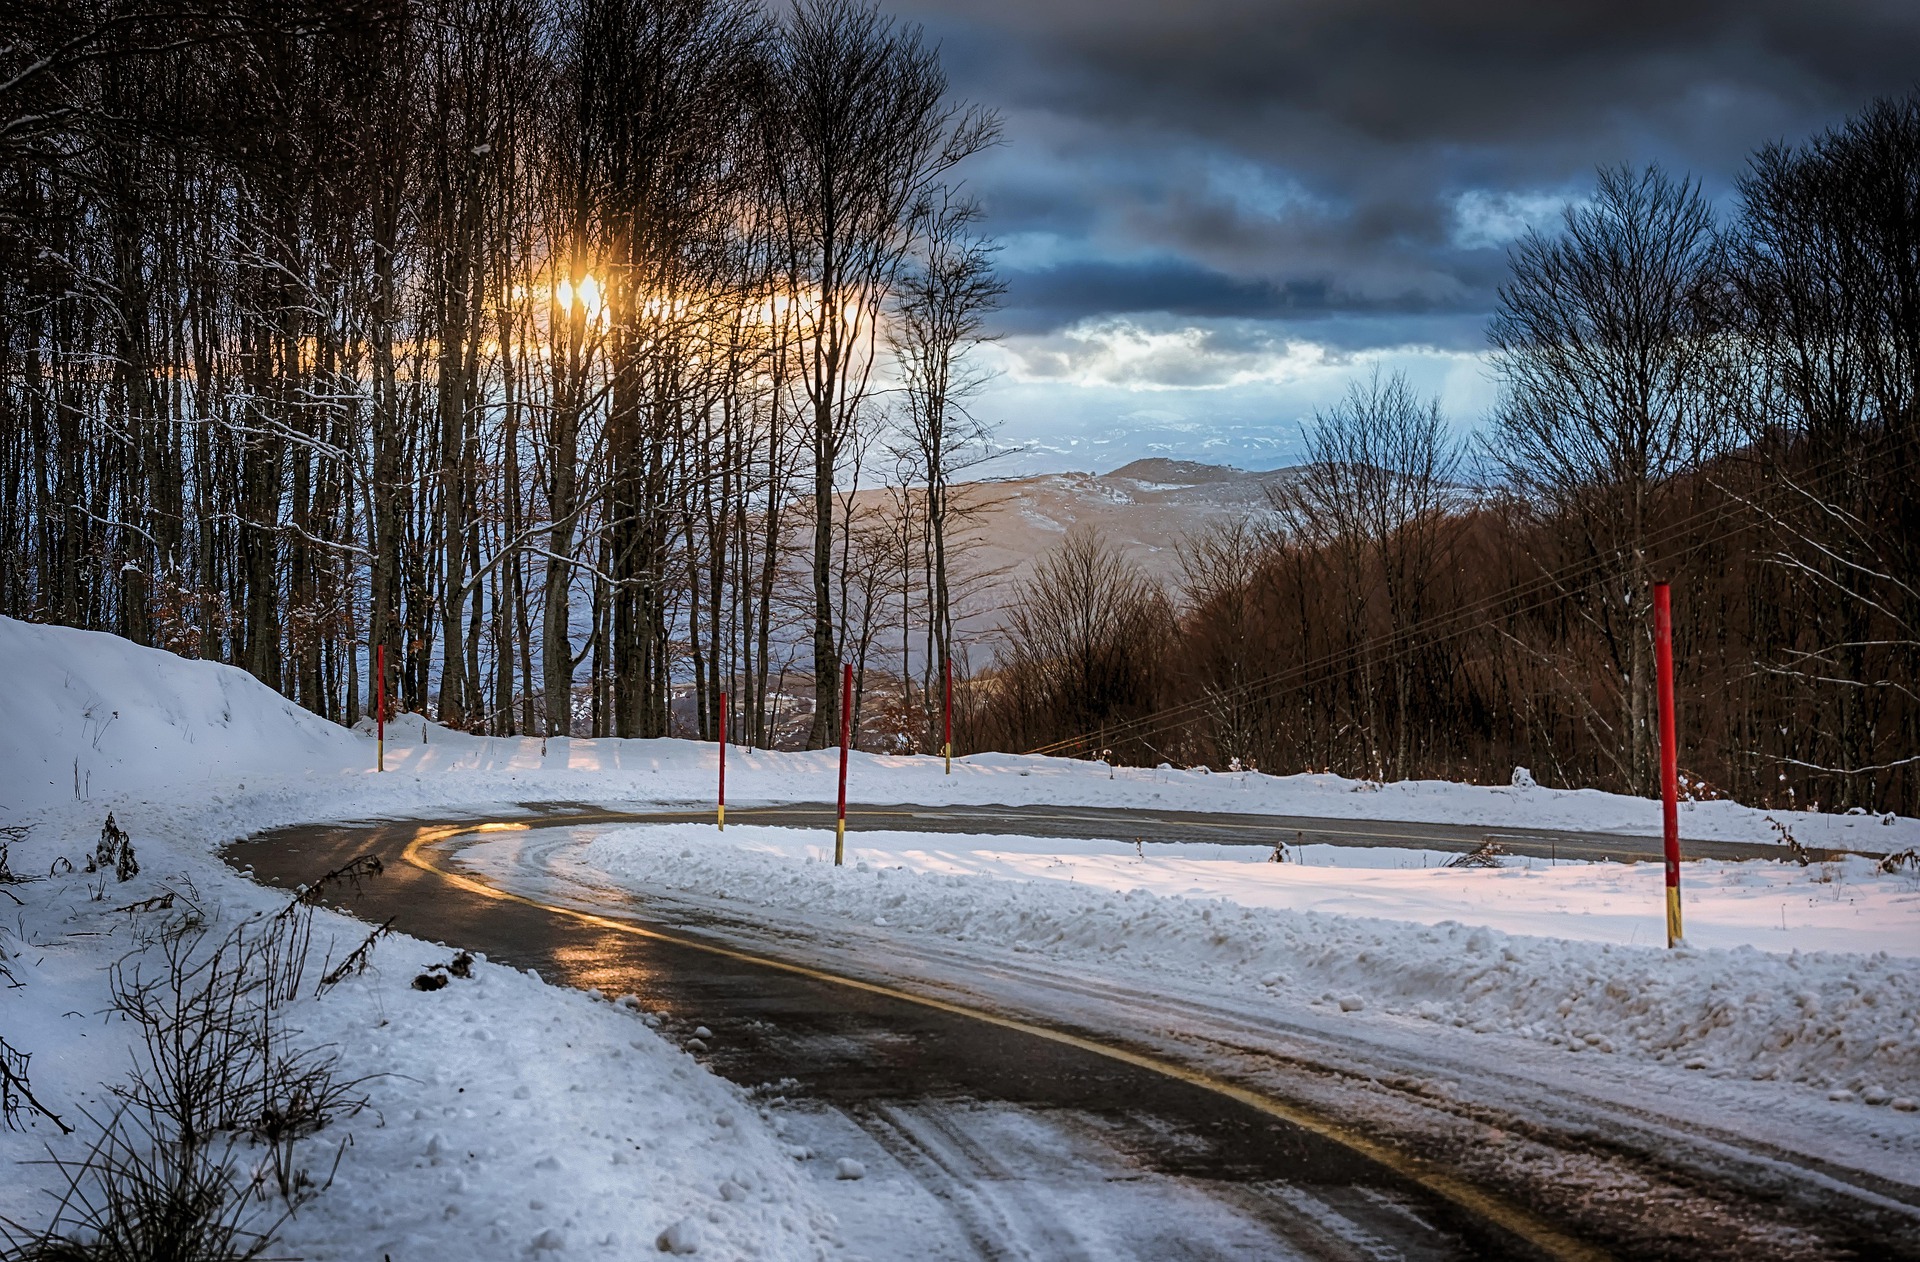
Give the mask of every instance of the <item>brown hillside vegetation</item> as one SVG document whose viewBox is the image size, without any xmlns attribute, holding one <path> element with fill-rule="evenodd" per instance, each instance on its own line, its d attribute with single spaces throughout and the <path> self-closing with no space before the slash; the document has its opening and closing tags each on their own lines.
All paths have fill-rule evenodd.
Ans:
<svg viewBox="0 0 1920 1262">
<path fill-rule="evenodd" d="M 1075 540 L 1028 585 L 1006 658 L 969 733 L 975 746 L 1346 774 L 1504 781 L 1518 765 L 1555 784 L 1652 792 L 1651 584 L 1672 583 L 1682 765 L 1690 791 L 1776 807 L 1920 811 L 1920 274 L 1920 99 L 1884 104 L 1802 148 L 1762 151 L 1743 182 L 1740 220 L 1722 234 L 1694 186 L 1658 173 L 1605 172 L 1594 204 L 1569 212 L 1563 232 L 1523 243 L 1491 333 L 1505 397 L 1482 450 L 1499 489 L 1467 498 L 1450 476 L 1463 454 L 1401 380 L 1373 380 L 1317 421 L 1306 476 L 1274 497 L 1280 530 L 1218 530 L 1188 547 L 1187 610 L 1175 618 L 1156 587 L 1091 534 Z"/>
</svg>

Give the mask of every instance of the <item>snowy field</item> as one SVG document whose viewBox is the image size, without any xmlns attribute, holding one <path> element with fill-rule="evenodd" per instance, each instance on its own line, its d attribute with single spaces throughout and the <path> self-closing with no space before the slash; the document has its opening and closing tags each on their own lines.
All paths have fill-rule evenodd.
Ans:
<svg viewBox="0 0 1920 1262">
<path fill-rule="evenodd" d="M 298 708 L 235 668 L 186 661 L 103 634 L 34 626 L 0 618 L 0 660 L 8 664 L 9 687 L 0 698 L 0 813 L 19 815 L 138 800 L 163 810 L 190 803 L 205 821 L 227 819 L 222 839 L 276 823 L 435 809 L 450 804 L 566 797 L 675 802 L 712 802 L 716 756 L 712 746 L 693 742 L 471 737 L 406 716 L 388 726 L 387 775 L 374 778 L 371 732 L 350 733 Z M 1331 776 L 1117 768 L 1076 760 L 980 754 L 957 761 L 949 778 L 937 758 L 855 754 L 850 773 L 850 799 L 870 803 L 1067 804 L 1472 824 L 1506 829 L 1557 828 L 1659 835 L 1658 802 L 1596 791 L 1409 781 L 1383 785 Z M 1682 837 L 1775 843 L 1779 821 L 1807 846 L 1889 853 L 1920 845 L 1920 820 L 1764 810 L 1715 801 L 1682 803 Z M 833 800 L 837 752 L 771 753 L 734 749 L 728 757 L 729 795 L 733 803 Z"/>
<path fill-rule="evenodd" d="M 1807 868 L 1761 863 L 1687 865 L 1689 951 L 1660 951 L 1656 866 L 1574 865 L 1435 871 L 1435 853 L 1310 848 L 1283 866 L 1250 849 L 856 833 L 855 866 L 837 873 L 819 859 L 832 838 L 774 828 L 611 829 L 542 861 L 581 881 L 723 901 L 809 926 L 858 926 L 867 937 L 1000 953 L 1118 978 L 1177 962 L 1196 994 L 1389 1026 L 1413 1022 L 1500 1050 L 1515 1041 L 1578 1061 L 1750 1081 L 1743 1109 L 1777 1103 L 1834 1153 L 1913 1164 L 1920 1122 L 1887 1106 L 1920 1095 L 1920 889 L 1861 860 Z M 286 905 L 217 860 L 221 844 L 266 828 L 311 821 L 510 809 L 509 803 L 560 799 L 625 804 L 710 802 L 715 750 L 692 742 L 472 738 L 408 719 L 389 727 L 388 775 L 372 774 L 373 741 L 307 714 L 236 669 L 182 660 L 107 636 L 0 620 L 0 824 L 26 831 L 10 845 L 0 950 L 16 984 L 0 993 L 0 1037 L 27 1055 L 35 1094 L 82 1133 L 0 1131 L 0 1219 L 44 1221 L 57 1171 L 13 1163 L 75 1153 L 133 1062 L 133 1028 L 111 1011 L 108 965 L 164 940 L 166 919 L 194 908 L 222 930 Z M 806 1177 L 755 1102 L 659 1038 L 644 1014 L 487 964 L 431 993 L 411 981 L 449 950 L 398 937 L 378 943 L 370 970 L 288 1009 L 308 1044 L 331 1046 L 370 1104 L 310 1139 L 305 1160 L 322 1175 L 339 1155 L 333 1186 L 285 1228 L 286 1251 L 312 1257 L 469 1258 L 603 1250 L 606 1257 L 698 1246 L 702 1256 L 819 1257 L 838 1251 L 828 1195 Z M 1657 804 L 1598 792 L 1119 769 L 1063 760 L 978 756 L 942 776 L 938 759 L 855 756 L 851 792 L 856 801 L 1087 804 L 1657 833 Z M 1779 819 L 1805 844 L 1884 854 L 1920 844 L 1920 820 L 1773 813 L 1716 801 L 1686 805 L 1685 836 L 1768 842 Z M 832 800 L 835 754 L 731 753 L 729 795 L 735 803 Z M 124 883 L 84 872 L 108 811 L 130 833 L 142 870 Z M 365 925 L 318 912 L 313 957 L 336 962 L 365 936 Z M 509 833 L 467 858 L 506 881 L 531 880 Z M 126 910 L 173 894 L 170 909 Z"/>
</svg>

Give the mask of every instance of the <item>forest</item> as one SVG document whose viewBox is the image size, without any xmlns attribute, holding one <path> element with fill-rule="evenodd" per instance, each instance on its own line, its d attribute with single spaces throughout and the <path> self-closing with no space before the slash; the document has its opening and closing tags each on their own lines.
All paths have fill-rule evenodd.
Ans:
<svg viewBox="0 0 1920 1262">
<path fill-rule="evenodd" d="M 997 139 L 995 115 L 951 100 L 936 50 L 874 8 L 844 0 L 807 0 L 777 22 L 744 0 L 376 0 L 367 3 L 33 3 L 8 8 L 0 108 L 0 610 L 237 664 L 315 712 L 351 724 L 378 702 L 375 662 L 386 661 L 387 704 L 480 732 L 639 736 L 711 732 L 722 691 L 740 740 L 772 741 L 782 679 L 819 680 L 808 743 L 837 737 L 839 662 L 866 662 L 883 622 L 905 606 L 922 676 L 943 674 L 951 647 L 945 487 L 983 440 L 963 401 L 977 380 L 965 358 L 1001 288 L 956 167 Z M 887 512 L 853 510 L 863 473 L 899 489 Z"/>
<path fill-rule="evenodd" d="M 1514 247 L 1487 343 L 1500 401 L 1490 417 L 1448 417 L 1401 378 L 1360 366 L 1348 396 L 1307 423 L 1304 463 L 1261 518 L 1180 542 L 1183 583 L 1163 591 L 1094 535 L 1074 535 L 1013 592 L 966 573 L 966 523 L 948 493 L 992 448 L 977 357 L 1004 289 L 966 164 L 1001 138 L 994 112 L 956 99 L 922 33 L 854 0 L 804 0 L 776 17 L 745 0 L 27 1 L 0 21 L 0 613 L 97 630 L 242 667 L 319 715 L 353 724 L 376 700 L 479 733 L 712 737 L 725 693 L 731 739 L 760 746 L 837 740 L 841 664 L 856 667 L 855 716 L 890 707 L 875 742 L 937 749 L 943 677 L 955 666 L 960 747 L 1389 779 L 1430 777 L 1654 791 L 1651 588 L 1672 583 L 1687 791 L 1773 806 L 1920 813 L 1920 510 L 1920 96 L 1874 102 L 1829 132 L 1761 148 L 1721 203 L 1685 174 L 1620 167 Z M 955 643 L 967 602 L 1006 604 L 1006 632 L 989 645 Z"/>
<path fill-rule="evenodd" d="M 1300 477 L 1273 492 L 1270 517 L 1183 541 L 1183 599 L 1173 602 L 1096 536 L 1079 536 L 1045 562 L 1021 594 L 996 687 L 969 716 L 972 739 L 990 746 L 1140 762 L 1331 771 L 1376 782 L 1417 776 L 1503 783 L 1524 767 L 1542 784 L 1657 794 L 1652 589 L 1671 584 L 1680 762 L 1685 792 L 1776 808 L 1915 813 L 1920 807 L 1920 95 L 1876 102 L 1827 134 L 1754 153 L 1729 214 L 1718 214 L 1695 181 L 1653 168 L 1601 170 L 1591 195 L 1516 245 L 1487 337 L 1501 402 L 1470 439 L 1400 377 L 1362 374 L 1342 402 L 1313 418 Z"/>
</svg>

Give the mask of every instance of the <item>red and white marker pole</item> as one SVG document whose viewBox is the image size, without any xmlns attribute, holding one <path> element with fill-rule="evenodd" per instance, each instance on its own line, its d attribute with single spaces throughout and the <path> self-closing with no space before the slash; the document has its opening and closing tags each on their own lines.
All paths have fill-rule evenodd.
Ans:
<svg viewBox="0 0 1920 1262">
<path fill-rule="evenodd" d="M 843 865 L 846 822 L 847 779 L 851 733 L 851 714 L 853 683 L 853 667 L 846 663 L 843 667 L 843 692 L 841 708 L 842 715 L 840 749 L 835 865 Z"/>
<path fill-rule="evenodd" d="M 944 694 L 943 749 L 945 760 L 945 775 L 951 775 L 952 749 L 952 666 L 950 657 L 945 661 L 944 680 Z"/>
<path fill-rule="evenodd" d="M 725 823 L 725 805 L 728 695 L 723 691 L 719 696 L 718 721 L 718 787 L 717 820 L 718 829 L 723 831 Z"/>
<path fill-rule="evenodd" d="M 384 643 L 376 647 L 376 677 L 377 770 L 384 773 L 384 733 L 386 681 Z"/>
<path fill-rule="evenodd" d="M 1680 859 L 1677 805 L 1677 742 L 1674 697 L 1672 638 L 1669 584 L 1656 583 L 1653 590 L 1654 605 L 1656 665 L 1660 731 L 1660 754 L 1665 852 L 1665 889 L 1668 944 L 1670 948 L 1683 943 L 1680 889 Z"/>
</svg>

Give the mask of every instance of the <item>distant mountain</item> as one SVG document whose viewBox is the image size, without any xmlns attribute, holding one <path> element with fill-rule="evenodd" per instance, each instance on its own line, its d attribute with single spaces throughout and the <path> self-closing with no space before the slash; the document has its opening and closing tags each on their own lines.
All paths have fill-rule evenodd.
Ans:
<svg viewBox="0 0 1920 1262">
<path fill-rule="evenodd" d="M 1173 588 L 1179 582 L 1176 541 L 1217 523 L 1268 516 L 1268 491 L 1297 477 L 1297 469 L 1253 473 L 1225 466 L 1160 458 L 1139 459 L 1107 474 L 1070 473 L 968 483 L 955 498 L 977 511 L 971 534 L 977 543 L 969 569 L 1002 573 L 1001 583 L 1025 579 L 1040 556 L 1058 545 L 1073 526 L 1092 527 L 1150 574 Z"/>
<path fill-rule="evenodd" d="M 975 611 L 960 621 L 962 638 L 976 643 L 990 638 L 1004 621 L 1000 606 L 1012 598 L 1014 586 L 1029 577 L 1038 558 L 1059 545 L 1073 526 L 1090 526 L 1172 592 L 1177 592 L 1180 576 L 1175 545 L 1179 539 L 1220 522 L 1268 517 L 1268 491 L 1299 476 L 1296 468 L 1259 472 L 1182 460 L 1147 457 L 1105 474 L 1066 473 L 973 482 L 955 486 L 955 500 L 973 510 L 961 572 L 984 577 L 964 607 Z"/>
</svg>

